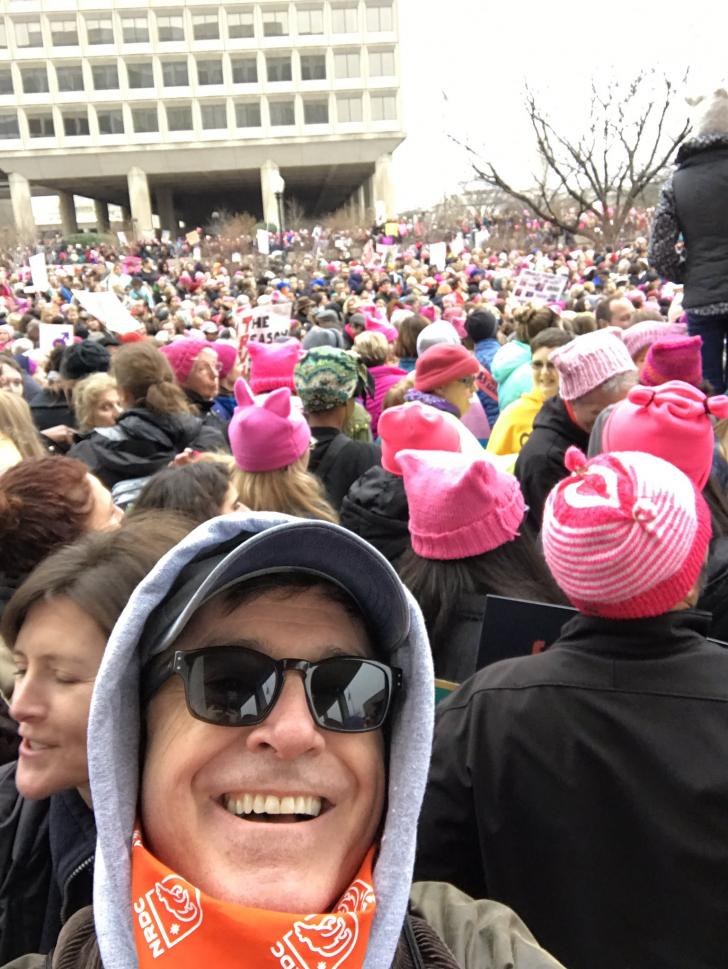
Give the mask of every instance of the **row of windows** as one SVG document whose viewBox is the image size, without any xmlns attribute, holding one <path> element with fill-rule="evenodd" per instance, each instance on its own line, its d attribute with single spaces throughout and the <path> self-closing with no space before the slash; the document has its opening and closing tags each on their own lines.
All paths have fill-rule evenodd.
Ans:
<svg viewBox="0 0 728 969">
<path fill-rule="evenodd" d="M 53 47 L 77 46 L 82 40 L 90 46 L 114 43 L 118 40 L 124 43 L 148 43 L 155 32 L 145 11 L 120 15 L 117 30 L 111 14 L 92 14 L 77 18 L 69 15 L 48 18 L 48 38 Z M 256 36 L 256 21 L 254 8 L 226 9 L 224 18 L 217 12 L 191 12 L 188 32 L 184 12 L 180 10 L 154 14 L 157 42 L 174 42 L 188 39 L 205 40 L 252 38 Z M 361 29 L 358 3 L 347 3 L 330 7 L 330 31 L 336 34 L 358 33 Z M 394 30 L 394 13 L 391 4 L 385 0 L 367 0 L 365 11 L 366 30 L 370 32 L 387 32 Z M 260 29 L 264 37 L 289 37 L 293 23 L 286 6 L 280 9 L 260 9 Z M 16 20 L 12 25 L 15 45 L 18 49 L 46 47 L 41 21 L 35 20 Z M 295 11 L 296 33 L 300 36 L 324 34 L 324 7 L 313 7 Z M 7 47 L 7 28 L 0 23 L 0 47 Z"/>
<path fill-rule="evenodd" d="M 192 104 L 187 104 L 164 105 L 168 132 L 194 131 Z M 132 129 L 135 134 L 152 133 L 160 131 L 158 106 L 139 106 L 131 108 Z M 119 107 L 99 108 L 95 109 L 100 135 L 125 134 L 123 109 Z M 223 102 L 200 104 L 201 125 L 203 130 L 228 129 L 227 103 Z M 240 128 L 256 128 L 262 125 L 261 101 L 250 101 L 234 103 L 235 127 Z M 268 105 L 271 126 L 292 126 L 296 124 L 295 100 L 269 100 Z M 68 137 L 90 135 L 89 115 L 86 109 L 62 113 L 63 134 Z M 348 95 L 336 98 L 338 123 L 357 123 L 362 121 L 362 97 Z M 303 124 L 308 125 L 329 124 L 329 99 L 303 99 Z M 370 95 L 370 110 L 373 121 L 396 120 L 396 96 L 392 94 Z M 52 112 L 28 114 L 27 119 L 30 138 L 48 138 L 57 136 Z M 21 136 L 17 114 L 0 113 L 0 140 L 17 139 Z"/>
<path fill-rule="evenodd" d="M 23 94 L 45 93 L 50 90 L 47 66 L 21 65 L 19 70 Z M 270 53 L 265 56 L 265 77 L 268 82 L 285 82 L 294 80 L 291 54 Z M 190 83 L 189 61 L 185 58 L 177 60 L 161 60 L 162 83 L 164 87 L 187 87 Z M 225 84 L 223 58 L 198 57 L 195 61 L 198 85 Z M 155 87 L 154 65 L 152 60 L 145 62 L 124 62 L 128 87 L 134 89 Z M 117 62 L 109 63 L 94 63 L 90 65 L 93 90 L 120 89 L 120 80 Z M 59 92 L 85 90 L 82 64 L 54 64 Z M 231 57 L 231 83 L 256 83 L 260 81 L 257 56 Z M 335 78 L 357 78 L 362 76 L 362 60 L 360 52 L 335 52 L 333 60 Z M 395 73 L 395 55 L 393 49 L 368 51 L 368 72 L 370 77 L 392 77 Z M 328 79 L 326 54 L 300 54 L 300 75 L 302 81 Z M 11 69 L 0 67 L 0 95 L 14 94 Z"/>
</svg>

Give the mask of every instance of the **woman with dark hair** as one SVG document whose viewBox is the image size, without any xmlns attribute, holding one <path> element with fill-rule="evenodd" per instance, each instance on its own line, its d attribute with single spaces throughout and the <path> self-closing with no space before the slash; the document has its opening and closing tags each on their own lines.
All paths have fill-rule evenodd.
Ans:
<svg viewBox="0 0 728 969">
<path fill-rule="evenodd" d="M 199 460 L 183 466 L 165 468 L 148 479 L 134 504 L 130 517 L 156 509 L 179 512 L 199 524 L 213 517 L 237 510 L 241 504 L 231 480 L 231 472 L 227 465 L 217 460 Z"/>
<path fill-rule="evenodd" d="M 548 328 L 559 327 L 560 317 L 556 311 L 545 305 L 524 304 L 516 309 L 513 314 L 516 325 L 515 339 L 508 343 L 498 351 L 493 359 L 491 371 L 498 384 L 499 405 L 501 410 L 532 388 L 532 377 L 530 365 L 531 355 L 531 342 L 537 334 Z"/>
<path fill-rule="evenodd" d="M 411 546 L 397 563 L 397 571 L 420 605 L 425 619 L 432 649 L 436 676 L 460 683 L 475 672 L 487 594 L 548 602 L 566 602 L 530 540 L 521 530 L 526 506 L 517 480 L 486 460 L 452 452 L 403 450 L 397 454 L 408 502 Z"/>
<path fill-rule="evenodd" d="M 418 314 L 413 314 L 404 318 L 399 325 L 399 333 L 393 347 L 393 352 L 399 360 L 399 367 L 408 373 L 414 370 L 417 357 L 417 338 L 424 328 L 431 322 Z"/>
</svg>

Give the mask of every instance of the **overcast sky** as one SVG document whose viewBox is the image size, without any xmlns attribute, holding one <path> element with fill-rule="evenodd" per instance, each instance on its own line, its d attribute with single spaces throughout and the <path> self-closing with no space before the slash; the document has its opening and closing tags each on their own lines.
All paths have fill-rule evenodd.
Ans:
<svg viewBox="0 0 728 969">
<path fill-rule="evenodd" d="M 429 204 L 456 190 L 458 182 L 469 173 L 464 153 L 448 140 L 449 132 L 484 145 L 516 181 L 526 179 L 533 167 L 534 151 L 523 120 L 522 96 L 526 79 L 566 126 L 584 127 L 587 101 L 585 90 L 593 73 L 629 78 L 646 66 L 681 76 L 689 65 L 688 93 L 706 90 L 728 74 L 725 39 L 728 28 L 728 8 L 711 0 L 665 0 L 661 4 L 572 2 L 565 6 L 527 0 L 400 0 L 400 37 L 403 99 L 407 139 L 394 155 L 397 202 L 401 209 Z"/>
</svg>

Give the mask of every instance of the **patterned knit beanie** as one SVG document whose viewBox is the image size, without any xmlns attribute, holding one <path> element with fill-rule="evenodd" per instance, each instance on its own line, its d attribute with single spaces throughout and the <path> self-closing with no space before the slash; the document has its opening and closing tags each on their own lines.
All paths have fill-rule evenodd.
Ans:
<svg viewBox="0 0 728 969">
<path fill-rule="evenodd" d="M 613 326 L 581 335 L 565 345 L 552 351 L 550 358 L 558 370 L 560 378 L 559 394 L 563 400 L 570 401 L 583 397 L 617 375 L 637 370 L 621 337 L 620 331 Z"/>
<path fill-rule="evenodd" d="M 635 452 L 604 453 L 588 461 L 579 450 L 571 446 L 566 453 L 565 465 L 573 474 L 556 485 L 546 500 L 542 532 L 544 555 L 553 576 L 574 606 L 584 613 L 618 620 L 657 616 L 670 611 L 694 587 L 705 562 L 711 535 L 711 519 L 707 504 L 693 483 L 677 467 L 653 455 Z"/>
<path fill-rule="evenodd" d="M 696 336 L 656 342 L 651 345 L 640 371 L 639 381 L 641 385 L 655 387 L 670 381 L 681 381 L 699 387 L 703 379 L 701 354 L 702 338 L 697 334 Z"/>
<path fill-rule="evenodd" d="M 315 413 L 328 411 L 344 404 L 355 395 L 360 376 L 357 356 L 344 350 L 332 347 L 317 347 L 306 352 L 296 365 L 294 371 L 294 379 L 296 390 L 302 401 L 306 412 Z"/>
</svg>

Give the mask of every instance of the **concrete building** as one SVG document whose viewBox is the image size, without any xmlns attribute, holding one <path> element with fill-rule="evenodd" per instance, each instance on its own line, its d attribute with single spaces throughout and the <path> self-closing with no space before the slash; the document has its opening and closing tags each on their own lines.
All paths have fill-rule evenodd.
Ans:
<svg viewBox="0 0 728 969">
<path fill-rule="evenodd" d="M 175 232 L 181 219 L 188 226 L 209 223 L 213 210 L 250 211 L 278 227 L 281 196 L 296 199 L 311 216 L 350 205 L 360 218 L 376 207 L 385 218 L 396 214 L 391 175 L 391 153 L 403 138 L 400 98 L 397 0 L 232 0 L 224 5 L 213 0 L 0 0 L 0 170 L 6 173 L 15 228 L 26 237 L 34 233 L 31 194 L 58 193 L 64 233 L 77 229 L 74 194 L 95 199 L 98 229 L 109 228 L 108 202 L 121 206 L 130 229 L 137 237 L 151 232 L 153 211 L 163 227 Z"/>
</svg>

